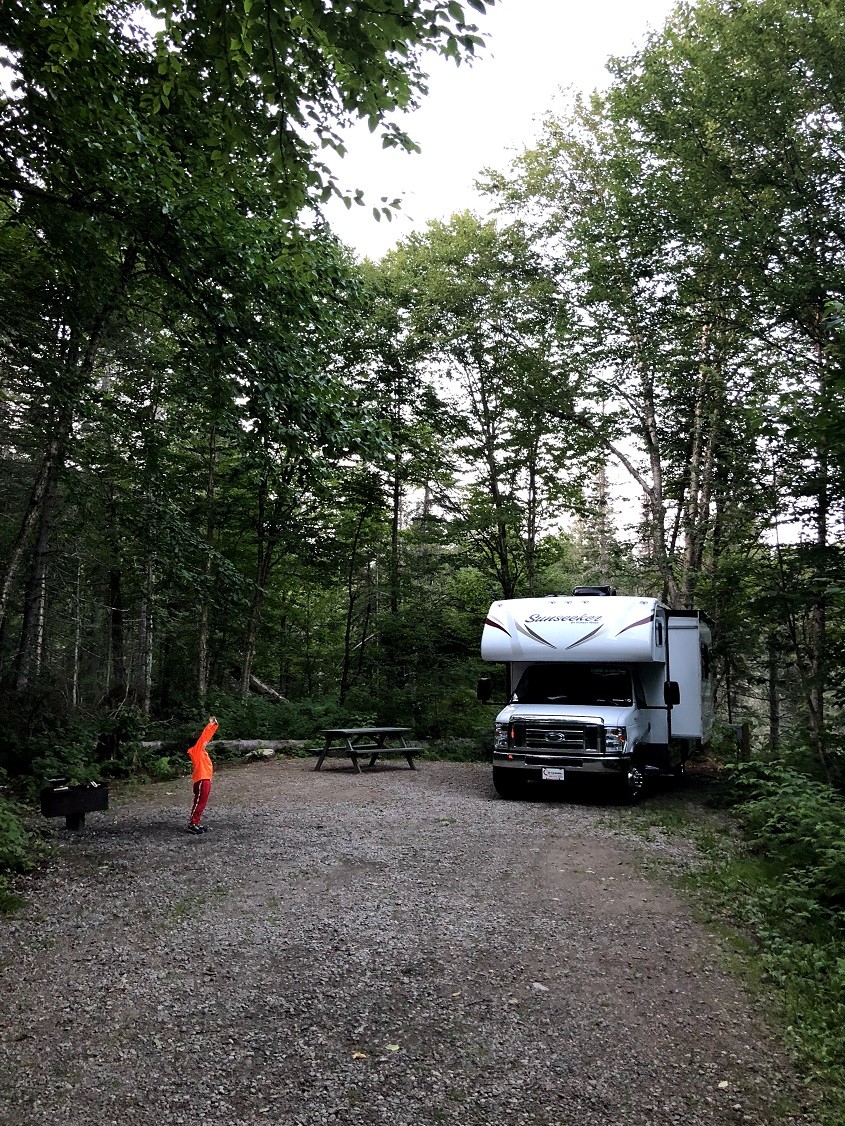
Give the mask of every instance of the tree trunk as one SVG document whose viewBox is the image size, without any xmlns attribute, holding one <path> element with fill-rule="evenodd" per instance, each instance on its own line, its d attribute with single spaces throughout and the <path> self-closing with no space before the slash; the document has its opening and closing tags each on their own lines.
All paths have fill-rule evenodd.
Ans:
<svg viewBox="0 0 845 1126">
<path fill-rule="evenodd" d="M 287 699 L 279 692 L 259 679 L 254 674 L 249 677 L 250 687 L 259 694 L 267 697 L 277 703 L 288 703 Z"/>
<path fill-rule="evenodd" d="M 400 456 L 397 452 L 394 457 L 392 487 L 392 496 L 390 542 L 389 585 L 389 611 L 392 617 L 396 617 L 399 611 L 400 597 L 399 588 L 400 584 L 399 541 L 401 510 L 401 489 Z"/>
<path fill-rule="evenodd" d="M 373 580 L 373 562 L 367 561 L 367 596 L 361 628 L 361 640 L 358 646 L 358 658 L 355 679 L 358 680 L 361 676 L 363 669 L 367 643 L 370 637 L 370 622 L 373 615 L 378 616 L 378 571 L 376 567 L 375 583 Z"/>
<path fill-rule="evenodd" d="M 478 379 L 474 389 L 474 396 L 476 403 L 476 414 L 481 426 L 489 490 L 496 518 L 492 554 L 503 596 L 507 600 L 516 595 L 517 576 L 514 572 L 510 542 L 500 479 L 496 420 L 490 402 L 483 366 L 478 363 Z"/>
<path fill-rule="evenodd" d="M 125 653 L 125 609 L 123 601 L 121 570 L 114 565 L 109 572 L 111 680 L 107 694 L 109 699 L 116 703 L 123 703 L 127 698 L 129 689 Z"/>
<path fill-rule="evenodd" d="M 46 567 L 41 578 L 41 589 L 39 593 L 35 651 L 35 667 L 36 677 L 41 675 L 44 656 L 45 636 L 45 616 L 47 585 L 47 572 Z"/>
<path fill-rule="evenodd" d="M 42 614 L 42 604 L 44 596 L 53 516 L 57 495 L 59 466 L 57 457 L 53 462 L 40 504 L 39 530 L 35 546 L 31 574 L 25 599 L 20 642 L 17 656 L 15 690 L 20 694 L 29 687 L 37 652 L 39 624 Z"/>
<path fill-rule="evenodd" d="M 27 507 L 9 554 L 0 584 L 0 646 L 5 633 L 8 603 L 12 588 L 22 562 L 24 553 L 30 534 L 41 518 L 43 506 L 48 494 L 54 497 L 63 437 L 58 432 L 50 440 L 31 491 Z"/>
<path fill-rule="evenodd" d="M 818 401 L 816 425 L 817 439 L 815 485 L 815 543 L 819 562 L 817 570 L 826 568 L 829 534 L 830 490 L 830 456 L 827 437 L 827 431 L 831 408 L 830 378 L 824 340 L 817 343 L 818 383 Z M 810 678 L 808 700 L 811 727 L 810 731 L 811 745 L 825 771 L 830 773 L 826 750 L 826 729 L 825 696 L 827 684 L 827 596 L 824 582 L 817 584 L 819 593 L 811 609 L 809 638 L 810 650 Z"/>
<path fill-rule="evenodd" d="M 663 598 L 671 607 L 679 607 L 681 602 L 680 592 L 668 548 L 666 534 L 666 516 L 662 465 L 657 414 L 654 399 L 654 386 L 650 374 L 643 372 L 642 377 L 644 420 L 643 434 L 650 471 L 650 486 L 646 493 L 647 515 L 654 562 L 663 581 Z"/>
<path fill-rule="evenodd" d="M 525 584 L 527 596 L 534 596 L 536 592 L 536 559 L 538 524 L 538 501 L 537 446 L 535 441 L 528 452 L 528 477 L 525 518 L 526 522 L 525 537 Z"/>
<path fill-rule="evenodd" d="M 262 475 L 259 487 L 258 503 L 256 565 L 254 590 L 244 646 L 244 652 L 240 690 L 243 700 L 248 695 L 264 599 L 281 533 L 282 516 L 285 506 L 283 497 L 277 497 L 273 504 L 271 516 L 267 518 L 267 499 L 269 492 L 269 470 Z M 276 489 L 283 490 L 290 483 L 284 474 L 273 483 Z"/>
<path fill-rule="evenodd" d="M 82 605 L 83 569 L 81 559 L 77 566 L 77 574 L 74 605 L 75 616 L 73 657 L 71 702 L 74 710 L 79 707 L 80 699 L 80 667 L 82 632 Z"/>
<path fill-rule="evenodd" d="M 153 655 L 153 638 L 154 575 L 152 561 L 148 560 L 146 569 L 144 597 L 141 606 L 139 630 L 140 676 L 139 706 L 143 715 L 150 716 L 151 707 Z"/>
<path fill-rule="evenodd" d="M 780 649 L 776 633 L 772 632 L 769 636 L 768 643 L 768 700 L 769 722 L 769 749 L 774 755 L 780 751 Z"/>
<path fill-rule="evenodd" d="M 241 698 L 245 700 L 249 692 L 249 684 L 256 643 L 258 624 L 262 599 L 262 577 L 264 572 L 267 547 L 266 506 L 268 487 L 268 474 L 265 470 L 261 475 L 257 496 L 258 508 L 256 524 L 256 562 L 253 594 L 245 638 L 240 689 Z"/>
<path fill-rule="evenodd" d="M 683 506 L 684 550 L 680 597 L 683 608 L 690 608 L 697 602 L 697 589 L 704 564 L 705 552 L 712 528 L 711 503 L 719 421 L 725 398 L 723 374 L 716 366 L 718 358 L 711 355 L 711 325 L 705 325 L 702 336 L 692 424 L 690 429 L 691 445 L 689 461 L 688 485 Z"/>
<path fill-rule="evenodd" d="M 217 437 L 217 425 L 212 425 L 209 440 L 209 459 L 206 486 L 206 556 L 204 570 L 206 584 L 200 610 L 198 626 L 198 676 L 197 685 L 199 702 L 203 705 L 208 691 L 209 659 L 209 593 L 212 570 L 212 549 L 215 533 L 215 519 L 214 508 Z"/>
<path fill-rule="evenodd" d="M 347 593 L 347 606 L 344 630 L 344 642 L 339 695 L 339 703 L 343 703 L 352 684 L 352 631 L 354 619 L 354 609 L 360 595 L 355 589 L 354 577 L 357 566 L 358 547 L 365 517 L 363 510 L 359 515 L 356 525 L 348 561 L 346 581 Z"/>
<path fill-rule="evenodd" d="M 39 529 L 25 602 L 19 647 L 16 662 L 15 691 L 22 692 L 28 686 L 35 661 L 48 549 L 59 481 L 64 465 L 67 445 L 71 438 L 77 405 L 83 398 L 93 371 L 104 329 L 126 289 L 133 274 L 138 255 L 137 248 L 128 248 L 125 253 L 113 290 L 104 297 L 103 303 L 88 323 L 87 338 L 78 331 L 71 318 L 68 324 L 57 323 L 54 343 L 55 387 L 61 389 L 50 393 L 48 436 L 46 449 L 21 522 L 0 581 L 0 647 L 3 639 L 10 595 L 16 577 L 23 564 L 24 553 L 33 528 L 38 524 Z"/>
<path fill-rule="evenodd" d="M 610 554 L 609 549 L 611 538 L 608 518 L 609 498 L 609 487 L 606 461 L 602 459 L 598 475 L 597 488 L 598 528 L 598 573 L 604 579 L 608 579 L 610 570 Z"/>
</svg>

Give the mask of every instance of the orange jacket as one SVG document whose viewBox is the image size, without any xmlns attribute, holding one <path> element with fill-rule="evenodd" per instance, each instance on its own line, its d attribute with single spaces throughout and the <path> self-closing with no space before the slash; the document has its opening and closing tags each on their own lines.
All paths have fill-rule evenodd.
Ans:
<svg viewBox="0 0 845 1126">
<path fill-rule="evenodd" d="M 206 749 L 207 744 L 217 731 L 219 725 L 215 722 L 211 722 L 206 725 L 197 741 L 187 752 L 193 763 L 192 783 L 205 779 L 211 779 L 213 772 L 213 766 Z"/>
</svg>

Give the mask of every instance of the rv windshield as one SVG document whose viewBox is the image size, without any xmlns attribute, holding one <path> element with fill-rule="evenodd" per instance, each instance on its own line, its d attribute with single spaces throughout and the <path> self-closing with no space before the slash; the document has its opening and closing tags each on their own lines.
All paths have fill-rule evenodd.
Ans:
<svg viewBox="0 0 845 1126">
<path fill-rule="evenodd" d="M 633 689 L 630 669 L 616 665 L 589 665 L 559 663 L 533 665 L 524 671 L 511 702 L 530 704 L 563 704 L 603 706 L 630 706 L 633 701 Z"/>
</svg>

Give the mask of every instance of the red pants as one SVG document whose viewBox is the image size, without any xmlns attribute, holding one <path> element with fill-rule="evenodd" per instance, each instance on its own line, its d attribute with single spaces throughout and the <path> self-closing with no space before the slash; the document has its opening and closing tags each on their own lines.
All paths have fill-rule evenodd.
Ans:
<svg viewBox="0 0 845 1126">
<path fill-rule="evenodd" d="M 207 778 L 199 780 L 193 784 L 193 790 L 194 798 L 189 823 L 195 826 L 199 825 L 202 815 L 207 803 L 211 786 L 211 779 Z"/>
</svg>

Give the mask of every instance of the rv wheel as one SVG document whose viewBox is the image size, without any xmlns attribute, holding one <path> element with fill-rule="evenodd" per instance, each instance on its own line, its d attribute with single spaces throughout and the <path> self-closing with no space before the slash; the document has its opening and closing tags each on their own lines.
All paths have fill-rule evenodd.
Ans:
<svg viewBox="0 0 845 1126">
<path fill-rule="evenodd" d="M 642 796 L 645 786 L 645 775 L 640 766 L 632 762 L 623 778 L 623 797 L 625 801 L 631 804 L 638 802 Z"/>
<path fill-rule="evenodd" d="M 500 798 L 511 800 L 517 800 L 525 796 L 525 780 L 513 770 L 499 767 L 493 767 L 493 781 L 494 787 Z"/>
</svg>

